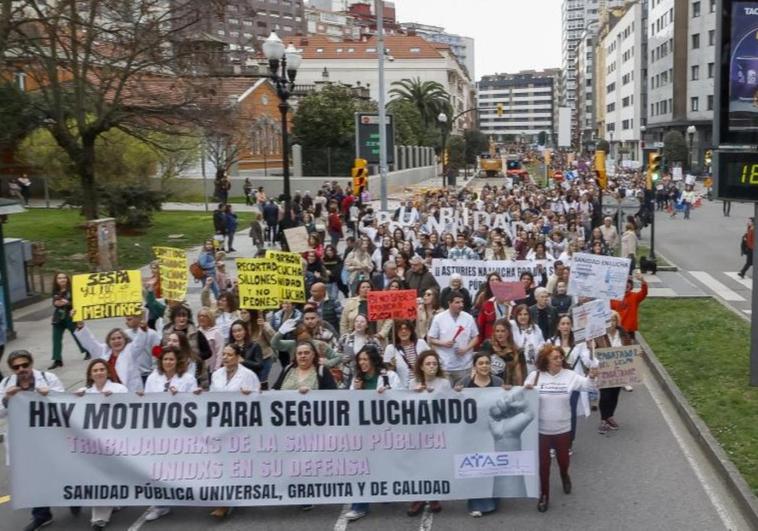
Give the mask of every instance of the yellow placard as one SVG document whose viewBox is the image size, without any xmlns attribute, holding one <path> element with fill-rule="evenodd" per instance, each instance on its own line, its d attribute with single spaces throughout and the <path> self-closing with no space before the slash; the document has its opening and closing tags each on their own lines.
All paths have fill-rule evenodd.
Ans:
<svg viewBox="0 0 758 531">
<path fill-rule="evenodd" d="M 185 299 L 187 291 L 188 281 L 188 267 L 186 251 L 178 248 L 157 246 L 152 248 L 154 254 L 159 263 L 161 295 L 167 300 L 176 301 L 181 301 Z"/>
<path fill-rule="evenodd" d="M 305 290 L 305 280 L 303 272 L 301 257 L 298 253 L 283 252 L 268 250 L 265 258 L 276 261 L 277 271 L 277 276 L 279 288 L 279 301 L 284 302 L 306 303 Z"/>
<path fill-rule="evenodd" d="M 74 320 L 79 321 L 117 317 L 142 315 L 143 311 L 141 271 L 137 270 L 119 270 L 115 271 L 74 275 L 72 281 L 73 306 L 75 311 Z"/>
<path fill-rule="evenodd" d="M 275 261 L 270 259 L 257 258 L 257 259 L 236 259 L 240 303 L 239 308 L 264 310 L 278 308 L 280 288 L 278 282 L 277 265 Z"/>
</svg>

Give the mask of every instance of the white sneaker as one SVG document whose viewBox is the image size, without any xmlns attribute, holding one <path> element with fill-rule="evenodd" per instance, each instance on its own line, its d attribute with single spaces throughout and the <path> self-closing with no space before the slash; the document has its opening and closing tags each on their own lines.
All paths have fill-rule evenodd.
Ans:
<svg viewBox="0 0 758 531">
<path fill-rule="evenodd" d="M 158 519 L 172 511 L 167 507 L 151 506 L 145 514 L 145 521 L 153 521 Z"/>
<path fill-rule="evenodd" d="M 555 449 L 551 448 L 550 451 L 550 457 L 553 459 L 555 459 L 557 454 Z"/>
<path fill-rule="evenodd" d="M 624 387 L 625 391 L 630 392 L 632 392 L 634 390 L 632 386 L 630 385 L 625 385 Z"/>
<path fill-rule="evenodd" d="M 482 512 L 480 511 L 472 511 L 468 514 L 472 517 L 477 518 L 482 517 Z"/>
<path fill-rule="evenodd" d="M 351 510 L 345 514 L 345 517 L 347 521 L 355 521 L 360 519 L 366 516 L 368 514 L 365 512 L 360 512 L 353 510 Z"/>
</svg>

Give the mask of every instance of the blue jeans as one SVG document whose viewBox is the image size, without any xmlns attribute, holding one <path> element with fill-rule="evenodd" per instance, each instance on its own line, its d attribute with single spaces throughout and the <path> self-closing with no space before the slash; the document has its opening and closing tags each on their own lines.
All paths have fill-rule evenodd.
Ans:
<svg viewBox="0 0 758 531">
<path fill-rule="evenodd" d="M 577 408 L 580 395 L 580 391 L 573 391 L 570 396 L 571 418 L 571 442 L 573 443 L 576 434 L 577 418 Z"/>
<path fill-rule="evenodd" d="M 482 498 L 480 499 L 469 499 L 467 503 L 469 512 L 478 511 L 484 514 L 492 512 L 497 509 L 498 498 Z"/>
<path fill-rule="evenodd" d="M 369 509 L 369 503 L 353 503 L 351 506 L 351 510 L 360 513 L 368 513 Z"/>
<path fill-rule="evenodd" d="M 327 287 L 327 292 L 329 299 L 336 301 L 338 300 L 338 296 L 340 292 L 339 287 L 337 282 L 329 282 L 326 287 Z"/>
<path fill-rule="evenodd" d="M 268 377 L 272 368 L 274 359 L 273 356 L 263 360 L 260 375 L 260 380 L 261 384 L 268 383 Z"/>
<path fill-rule="evenodd" d="M 204 286 L 207 281 L 208 277 L 212 279 L 212 282 L 210 288 L 215 298 L 217 299 L 219 295 L 219 287 L 217 283 L 215 278 L 215 274 L 211 276 L 211 275 L 206 274 L 202 281 L 202 285 Z"/>
</svg>

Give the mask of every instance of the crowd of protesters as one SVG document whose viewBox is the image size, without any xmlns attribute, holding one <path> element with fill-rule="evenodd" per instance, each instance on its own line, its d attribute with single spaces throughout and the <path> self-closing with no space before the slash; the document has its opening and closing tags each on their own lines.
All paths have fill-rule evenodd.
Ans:
<svg viewBox="0 0 758 531">
<path fill-rule="evenodd" d="M 284 303 L 268 311 L 239 308 L 236 278 L 226 270 L 225 253 L 233 253 L 238 220 L 230 205 L 220 204 L 213 217 L 216 236 L 206 242 L 197 259 L 202 290 L 200 306 L 163 299 L 156 277 L 145 283 L 145 314 L 131 316 L 100 339 L 71 310 L 71 280 L 64 272 L 55 276 L 53 363 L 46 372 L 34 368 L 34 355 L 20 349 L 6 359 L 13 374 L 0 382 L 1 412 L 16 393 L 33 389 L 41 393 L 64 390 L 52 371 L 62 366 L 61 344 L 68 329 L 87 358 L 86 385 L 78 393 L 193 393 L 228 391 L 245 394 L 284 390 L 327 390 L 390 392 L 398 389 L 450 392 L 466 388 L 526 386 L 539 394 L 539 461 L 541 485 L 538 510 L 548 511 L 551 457 L 558 461 L 564 494 L 571 494 L 570 456 L 576 449 L 576 419 L 598 414 L 598 432 L 604 435 L 621 428 L 615 417 L 620 388 L 597 390 L 592 382 L 596 374 L 595 348 L 633 344 L 638 325 L 637 311 L 648 290 L 640 272 L 631 272 L 624 299 L 612 302 L 613 313 L 606 334 L 591 341 L 575 342 L 570 309 L 588 300 L 566 294 L 573 256 L 576 252 L 634 257 L 642 215 L 620 220 L 602 215 L 595 178 L 579 169 L 571 176 L 542 189 L 531 182 L 505 179 L 497 185 L 418 191 L 387 214 L 372 209 L 369 195 L 331 181 L 315 192 L 294 195 L 289 214 L 260 188 L 245 185 L 249 202 L 257 206 L 248 232 L 257 254 L 275 246 L 287 247 L 282 228 L 301 225 L 308 229 L 310 250 L 301 254 L 307 295 L 305 304 Z M 526 297 L 514 301 L 493 295 L 492 284 L 501 280 L 497 273 L 489 274 L 476 292 L 469 291 L 456 273 L 443 284 L 432 273 L 432 260 L 535 260 L 538 274 L 521 274 Z M 372 290 L 411 290 L 418 292 L 416 320 L 368 320 L 368 295 Z M 462 222 L 445 223 L 444 209 L 487 213 L 505 223 L 473 226 Z M 632 171 L 612 181 L 611 194 L 641 196 L 644 181 Z M 493 500 L 472 500 L 468 509 L 473 518 L 497 509 Z M 50 508 L 35 508 L 29 529 L 37 529 L 53 520 Z M 91 525 L 100 530 L 108 524 L 111 508 L 94 508 Z M 367 516 L 369 504 L 355 503 L 345 517 L 351 521 Z M 154 506 L 145 513 L 145 520 L 156 520 L 171 511 L 170 507 Z M 231 509 L 218 506 L 210 515 L 227 519 Z M 407 514 L 418 515 L 426 504 L 414 501 Z M 427 502 L 432 513 L 443 510 L 439 500 Z"/>
</svg>

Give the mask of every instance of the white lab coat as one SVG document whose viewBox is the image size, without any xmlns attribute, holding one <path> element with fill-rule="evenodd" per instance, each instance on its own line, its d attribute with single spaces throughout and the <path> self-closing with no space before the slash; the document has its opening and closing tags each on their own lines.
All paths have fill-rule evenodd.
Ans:
<svg viewBox="0 0 758 531">
<path fill-rule="evenodd" d="M 402 353 L 398 350 L 394 344 L 390 343 L 385 349 L 383 359 L 384 363 L 394 363 L 395 370 L 400 382 L 401 389 L 409 389 L 410 382 L 413 378 L 413 367 L 409 367 Z M 422 339 L 417 339 L 415 346 L 417 356 L 422 352 L 429 349 L 428 344 Z M 397 388 L 393 384 L 392 388 Z"/>
<path fill-rule="evenodd" d="M 115 365 L 116 372 L 121 383 L 125 385 L 130 392 L 143 391 L 143 385 L 138 361 L 140 354 L 145 348 L 148 335 L 140 328 L 135 334 L 133 340 L 128 343 L 119 355 Z M 104 343 L 98 341 L 88 327 L 84 327 L 74 332 L 81 345 L 95 358 L 109 360 L 112 353 L 111 348 Z"/>
<path fill-rule="evenodd" d="M 256 393 L 260 393 L 260 381 L 255 373 L 241 364 L 239 364 L 235 373 L 231 379 L 227 378 L 226 368 L 222 367 L 213 372 L 211 379 L 210 392 L 238 392 L 242 390 L 248 390 Z"/>
<path fill-rule="evenodd" d="M 160 373 L 156 368 L 148 377 L 145 383 L 144 393 L 154 393 L 167 392 L 172 387 L 176 388 L 177 392 L 184 393 L 195 391 L 198 387 L 194 374 L 188 370 L 184 374 L 180 375 L 176 374 L 169 380 L 165 374 Z"/>
</svg>

